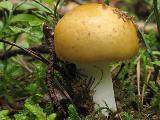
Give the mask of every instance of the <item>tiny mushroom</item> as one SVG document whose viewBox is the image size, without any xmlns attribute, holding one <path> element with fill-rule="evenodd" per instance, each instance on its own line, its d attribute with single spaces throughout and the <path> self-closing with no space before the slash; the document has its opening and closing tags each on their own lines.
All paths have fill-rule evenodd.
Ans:
<svg viewBox="0 0 160 120">
<path fill-rule="evenodd" d="M 93 99 L 96 104 L 94 108 L 97 108 L 97 105 L 104 108 L 107 104 L 112 111 L 116 111 L 117 109 L 115 101 L 114 93 L 111 75 L 109 68 L 109 62 L 116 61 L 125 60 L 130 58 L 137 54 L 139 47 L 138 41 L 139 41 L 137 34 L 137 29 L 131 17 L 127 16 L 127 15 L 116 8 L 102 4 L 94 3 L 88 3 L 90 4 L 81 5 L 75 8 L 63 16 L 59 21 L 55 29 L 55 50 L 57 55 L 61 60 L 76 64 L 77 70 L 78 68 L 79 73 L 87 75 L 89 79 L 91 77 L 95 79 L 94 83 L 95 87 L 95 92 L 93 96 Z M 102 111 L 107 117 L 108 112 Z"/>
</svg>

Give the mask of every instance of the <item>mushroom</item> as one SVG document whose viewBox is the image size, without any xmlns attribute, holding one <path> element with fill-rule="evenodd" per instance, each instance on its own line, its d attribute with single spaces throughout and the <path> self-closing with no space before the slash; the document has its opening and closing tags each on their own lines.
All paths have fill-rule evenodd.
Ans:
<svg viewBox="0 0 160 120">
<path fill-rule="evenodd" d="M 95 87 L 95 92 L 93 96 L 93 99 L 96 104 L 94 108 L 97 108 L 97 105 L 101 107 L 105 107 L 106 103 L 111 110 L 116 111 L 117 109 L 115 101 L 114 93 L 111 74 L 109 67 L 109 65 L 112 61 L 116 61 L 125 60 L 130 58 L 137 54 L 139 46 L 138 43 L 139 40 L 137 34 L 137 29 L 131 17 L 127 16 L 127 15 L 116 8 L 111 7 L 106 5 L 95 3 L 88 3 L 90 4 L 81 5 L 75 8 L 63 16 L 59 21 L 55 28 L 55 50 L 57 55 L 61 60 L 76 64 L 79 73 L 87 75 L 89 79 L 91 77 L 95 79 L 94 83 Z M 109 113 L 105 111 L 101 111 L 106 115 Z"/>
</svg>

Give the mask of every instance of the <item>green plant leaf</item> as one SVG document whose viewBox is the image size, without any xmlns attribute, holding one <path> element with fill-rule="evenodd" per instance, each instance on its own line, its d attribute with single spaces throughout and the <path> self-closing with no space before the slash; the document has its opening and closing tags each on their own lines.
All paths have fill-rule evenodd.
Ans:
<svg viewBox="0 0 160 120">
<path fill-rule="evenodd" d="M 32 26 L 37 26 L 42 24 L 44 22 L 37 17 L 33 15 L 29 14 L 19 14 L 15 16 L 11 19 L 11 23 L 22 22 L 27 22 Z"/>
<path fill-rule="evenodd" d="M 76 112 L 76 108 L 71 104 L 70 106 L 69 104 L 68 110 L 69 116 L 67 120 L 80 120 L 80 118 L 77 111 Z"/>
<path fill-rule="evenodd" d="M 122 112 L 121 115 L 122 116 L 125 118 L 127 119 L 125 120 L 134 120 L 132 115 L 126 112 Z"/>
<path fill-rule="evenodd" d="M 38 120 L 46 120 L 46 117 L 47 119 L 45 112 L 44 114 L 43 109 L 38 105 L 40 104 L 34 104 L 32 100 L 31 99 L 27 99 L 25 102 L 24 106 L 32 113 L 36 116 Z"/>
<path fill-rule="evenodd" d="M 0 31 L 3 27 L 3 23 L 4 24 L 1 20 L 0 22 Z"/>
<path fill-rule="evenodd" d="M 150 47 L 155 47 L 157 44 L 156 38 L 156 34 L 153 29 L 151 30 L 150 30 L 148 34 L 144 34 L 144 36 L 148 43 Z"/>
<path fill-rule="evenodd" d="M 45 2 L 49 4 L 53 4 L 54 0 L 43 0 L 43 2 Z"/>
<path fill-rule="evenodd" d="M 156 64 L 154 65 L 160 66 L 160 61 L 155 61 L 151 63 L 154 64 Z"/>
<path fill-rule="evenodd" d="M 28 1 L 26 2 L 21 2 L 17 3 L 20 5 L 15 9 L 18 10 L 23 11 L 28 10 L 32 10 L 30 9 L 35 10 L 39 10 L 45 12 L 49 12 L 49 11 L 40 5 L 33 1 Z"/>
<path fill-rule="evenodd" d="M 158 56 L 160 56 L 160 51 L 152 51 L 152 54 Z"/>
<path fill-rule="evenodd" d="M 26 85 L 25 91 L 26 89 L 26 92 L 30 93 L 32 95 L 36 94 L 38 91 L 37 92 L 38 88 L 38 87 L 37 83 L 30 83 L 27 87 Z"/>
<path fill-rule="evenodd" d="M 3 1 L 1 2 L 0 3 L 0 8 L 3 8 L 8 10 L 11 11 L 13 7 L 13 4 L 9 1 Z"/>
<path fill-rule="evenodd" d="M 3 43 L 0 43 L 0 50 L 3 49 Z"/>
<path fill-rule="evenodd" d="M 104 0 L 104 3 L 108 5 L 109 5 L 109 0 Z"/>
<path fill-rule="evenodd" d="M 26 33 L 30 32 L 31 28 L 32 27 L 22 28 L 14 26 L 9 26 L 10 30 L 14 33 L 20 33 L 25 32 Z"/>
<path fill-rule="evenodd" d="M 30 120 L 28 116 L 27 117 L 27 112 L 21 112 L 14 115 L 15 120 Z"/>
<path fill-rule="evenodd" d="M 34 1 L 32 1 L 31 4 L 32 5 L 36 8 L 41 11 L 50 13 L 50 11 L 36 2 Z"/>
<path fill-rule="evenodd" d="M 23 11 L 33 9 L 35 9 L 35 6 L 32 5 L 31 2 L 24 2 L 26 3 L 22 3 L 23 4 L 20 3 L 18 3 L 22 5 L 18 6 L 16 9 L 16 10 L 20 10 Z"/>
<path fill-rule="evenodd" d="M 36 27 L 33 28 L 33 26 L 31 32 L 27 33 L 27 42 L 28 40 L 31 44 L 29 45 L 34 44 L 39 44 L 41 40 L 43 37 L 43 32 L 42 32 L 40 27 L 38 28 L 39 27 L 34 28 Z"/>
<path fill-rule="evenodd" d="M 9 111 L 7 110 L 3 110 L 1 111 L 0 112 L 0 120 L 12 120 L 8 117 Z"/>
<path fill-rule="evenodd" d="M 152 89 L 155 93 L 158 92 L 158 88 L 159 89 L 154 81 L 149 81 L 149 84 Z"/>
<path fill-rule="evenodd" d="M 153 0 L 154 10 L 154 12 L 157 24 L 158 33 L 160 33 L 160 17 L 158 7 L 159 1 L 155 0 Z"/>
<path fill-rule="evenodd" d="M 56 119 L 56 115 L 57 114 L 53 113 L 51 114 L 46 118 L 49 120 L 55 120 Z"/>
</svg>

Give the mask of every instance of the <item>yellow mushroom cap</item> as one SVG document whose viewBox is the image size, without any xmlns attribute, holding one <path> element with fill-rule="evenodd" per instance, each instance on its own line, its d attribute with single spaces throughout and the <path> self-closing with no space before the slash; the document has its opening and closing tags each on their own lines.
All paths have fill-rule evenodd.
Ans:
<svg viewBox="0 0 160 120">
<path fill-rule="evenodd" d="M 67 61 L 73 63 L 89 63 L 114 61 L 121 60 L 125 60 L 134 56 L 137 52 L 139 47 L 138 42 L 139 40 L 137 34 L 137 30 L 135 25 L 132 19 L 122 12 L 115 8 L 95 3 L 91 3 L 89 4 L 81 5 L 75 8 L 62 17 L 58 23 L 55 29 L 55 48 L 57 56 L 63 61 Z"/>
</svg>

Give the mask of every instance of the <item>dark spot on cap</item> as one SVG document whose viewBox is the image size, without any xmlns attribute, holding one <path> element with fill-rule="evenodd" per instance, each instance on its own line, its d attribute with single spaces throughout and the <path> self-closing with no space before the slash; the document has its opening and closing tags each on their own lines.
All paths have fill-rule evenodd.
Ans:
<svg viewBox="0 0 160 120">
<path fill-rule="evenodd" d="M 98 28 L 101 28 L 101 25 L 98 25 Z"/>
<path fill-rule="evenodd" d="M 117 30 L 115 29 L 112 30 L 115 32 L 117 32 Z"/>
<path fill-rule="evenodd" d="M 76 48 L 74 47 L 76 46 L 71 46 L 72 49 Z"/>
</svg>

